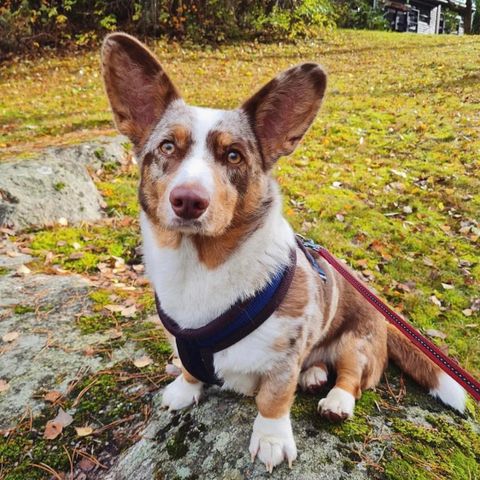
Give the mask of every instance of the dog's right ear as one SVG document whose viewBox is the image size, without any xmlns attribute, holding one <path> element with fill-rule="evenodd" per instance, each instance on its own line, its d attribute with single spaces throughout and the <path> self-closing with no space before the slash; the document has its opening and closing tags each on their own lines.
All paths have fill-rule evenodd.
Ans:
<svg viewBox="0 0 480 480">
<path fill-rule="evenodd" d="M 124 33 L 112 33 L 105 38 L 102 48 L 102 69 L 105 86 L 118 130 L 129 138 L 137 149 L 141 148 L 153 128 L 158 122 L 170 103 L 174 100 L 180 98 L 180 95 L 154 55 L 140 42 L 134 38 Z"/>
</svg>

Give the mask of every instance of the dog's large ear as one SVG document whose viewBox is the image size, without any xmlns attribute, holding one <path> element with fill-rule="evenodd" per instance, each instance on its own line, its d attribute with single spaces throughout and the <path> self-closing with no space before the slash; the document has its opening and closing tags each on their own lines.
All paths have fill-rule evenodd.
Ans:
<svg viewBox="0 0 480 480">
<path fill-rule="evenodd" d="M 129 138 L 137 148 L 141 146 L 168 106 L 170 102 L 181 97 L 154 55 L 140 42 L 134 38 L 124 33 L 112 33 L 105 38 L 102 48 L 102 69 L 105 86 L 118 130 Z"/>
<path fill-rule="evenodd" d="M 263 158 L 265 168 L 269 169 L 280 156 L 291 154 L 313 121 L 320 107 L 326 88 L 327 76 L 320 66 L 314 63 L 304 63 L 282 73 L 268 83 L 243 104 L 242 109 L 247 113 L 260 147 Z"/>
</svg>

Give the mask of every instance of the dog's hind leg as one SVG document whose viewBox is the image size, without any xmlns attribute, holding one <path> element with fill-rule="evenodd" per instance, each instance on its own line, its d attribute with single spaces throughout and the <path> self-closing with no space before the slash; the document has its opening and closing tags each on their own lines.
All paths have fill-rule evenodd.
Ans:
<svg viewBox="0 0 480 480">
<path fill-rule="evenodd" d="M 318 406 L 321 415 L 332 421 L 341 421 L 353 416 L 355 401 L 359 399 L 363 390 L 374 387 L 378 383 L 386 364 L 386 342 L 384 329 L 378 328 L 374 335 L 358 336 L 351 335 L 339 343 L 334 365 L 337 376 L 335 385 L 325 398 L 321 399 Z"/>
<path fill-rule="evenodd" d="M 306 368 L 300 373 L 299 380 L 299 386 L 305 391 L 311 393 L 317 393 L 325 384 L 327 382 L 328 372 L 326 364 L 322 362 L 317 362 L 317 363 Z"/>
</svg>

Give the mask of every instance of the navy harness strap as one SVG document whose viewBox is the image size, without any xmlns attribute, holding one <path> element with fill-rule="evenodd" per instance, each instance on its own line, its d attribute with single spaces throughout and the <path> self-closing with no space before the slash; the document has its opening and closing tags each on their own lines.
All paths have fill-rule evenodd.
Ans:
<svg viewBox="0 0 480 480">
<path fill-rule="evenodd" d="M 210 384 L 221 384 L 220 380 L 215 376 L 213 364 L 213 354 L 225 349 L 234 344 L 252 332 L 267 320 L 280 305 L 288 291 L 294 275 L 296 264 L 296 250 L 292 249 L 290 256 L 290 262 L 272 278 L 265 288 L 252 297 L 238 302 L 221 315 L 203 327 L 196 329 L 183 329 L 162 310 L 157 294 L 155 297 L 158 315 L 165 328 L 176 338 L 177 349 L 184 368 L 197 379 Z"/>
</svg>

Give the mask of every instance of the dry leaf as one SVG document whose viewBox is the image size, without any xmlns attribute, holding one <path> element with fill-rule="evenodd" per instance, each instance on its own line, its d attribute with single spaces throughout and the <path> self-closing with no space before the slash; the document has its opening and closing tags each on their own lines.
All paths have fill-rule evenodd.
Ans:
<svg viewBox="0 0 480 480">
<path fill-rule="evenodd" d="M 435 329 L 427 329 L 425 333 L 429 336 L 439 338 L 444 339 L 448 336 L 445 333 Z"/>
<path fill-rule="evenodd" d="M 148 356 L 142 356 L 144 357 L 140 357 L 134 360 L 134 365 L 138 368 L 142 368 L 147 366 L 153 363 L 153 360 Z"/>
<path fill-rule="evenodd" d="M 137 309 L 135 305 L 131 305 L 133 306 L 127 307 L 122 309 L 121 314 L 123 317 L 130 318 L 134 317 L 137 311 Z"/>
<path fill-rule="evenodd" d="M 0 393 L 7 392 L 5 391 L 9 390 L 10 386 L 8 382 L 2 379 L 0 379 Z"/>
<path fill-rule="evenodd" d="M 58 422 L 54 420 L 50 420 L 46 425 L 44 433 L 43 438 L 49 440 L 53 440 L 58 437 L 61 433 L 63 429 L 63 426 Z"/>
<path fill-rule="evenodd" d="M 468 308 L 463 310 L 462 309 L 462 313 L 467 317 L 468 317 L 472 316 L 473 312 L 472 309 Z"/>
<path fill-rule="evenodd" d="M 6 253 L 7 256 L 11 258 L 15 258 L 21 255 L 19 252 L 11 250 L 7 250 Z"/>
<path fill-rule="evenodd" d="M 103 307 L 113 313 L 117 313 L 121 312 L 124 308 L 123 306 L 119 305 L 105 305 L 105 307 Z"/>
<path fill-rule="evenodd" d="M 55 403 L 57 400 L 63 396 L 62 393 L 56 390 L 54 390 L 47 392 L 44 396 L 44 400 L 51 403 Z"/>
<path fill-rule="evenodd" d="M 19 336 L 19 332 L 15 331 L 13 331 L 7 333 L 2 336 L 2 340 L 5 342 L 12 342 L 18 338 Z"/>
<path fill-rule="evenodd" d="M 78 437 L 83 437 L 91 435 L 93 433 L 93 429 L 92 428 L 87 426 L 88 427 L 75 427 L 76 432 Z"/>
<path fill-rule="evenodd" d="M 434 295 L 433 294 L 430 298 L 430 299 L 432 302 L 433 303 L 439 307 L 443 306 L 442 305 L 441 301 Z"/>
<path fill-rule="evenodd" d="M 83 458 L 79 461 L 78 466 L 82 471 L 83 472 L 88 472 L 92 470 L 96 465 L 92 460 L 86 457 L 81 457 Z"/>
<path fill-rule="evenodd" d="M 450 284 L 442 283 L 441 282 L 442 287 L 446 290 L 449 290 L 454 289 L 454 286 Z"/>
<path fill-rule="evenodd" d="M 95 354 L 95 350 L 92 346 L 88 346 L 83 349 L 83 353 L 87 356 L 93 356 Z"/>
<path fill-rule="evenodd" d="M 31 270 L 27 267 L 25 265 L 21 265 L 16 271 L 16 274 L 19 276 L 25 276 L 31 273 Z"/>
<path fill-rule="evenodd" d="M 60 407 L 57 415 L 54 420 L 55 421 L 59 422 L 63 427 L 69 426 L 73 421 L 73 419 L 71 415 L 66 412 L 61 408 Z"/>
<path fill-rule="evenodd" d="M 121 330 L 117 329 L 111 329 L 107 331 L 109 339 L 117 339 L 122 337 L 123 336 L 123 332 Z"/>
</svg>

